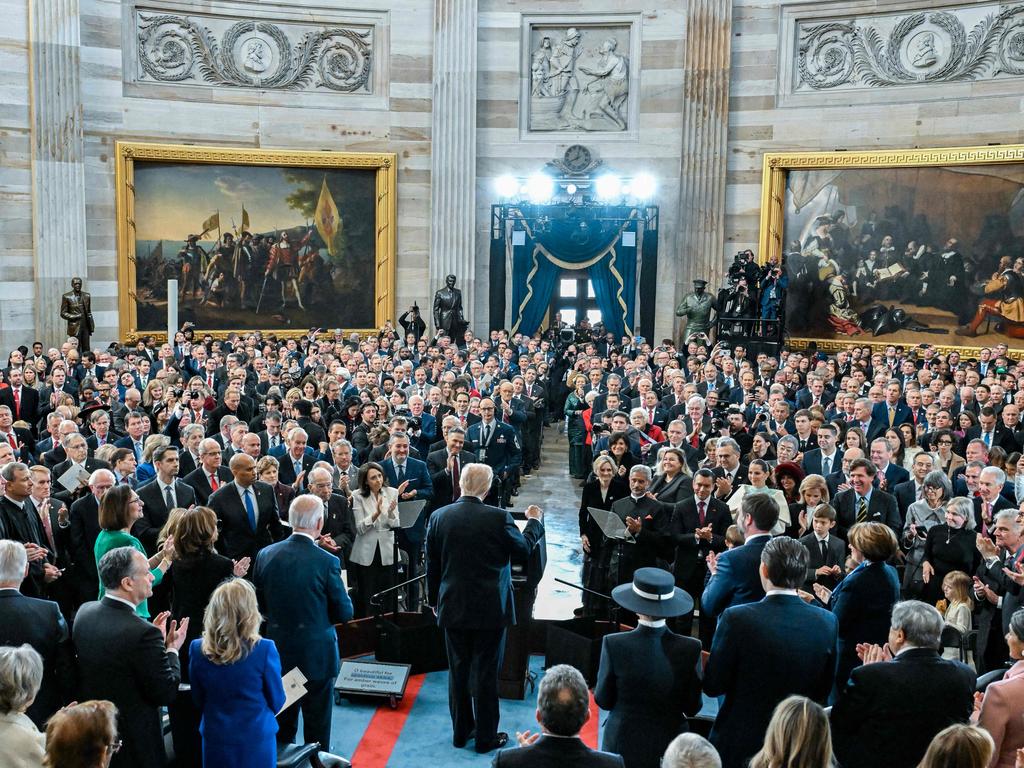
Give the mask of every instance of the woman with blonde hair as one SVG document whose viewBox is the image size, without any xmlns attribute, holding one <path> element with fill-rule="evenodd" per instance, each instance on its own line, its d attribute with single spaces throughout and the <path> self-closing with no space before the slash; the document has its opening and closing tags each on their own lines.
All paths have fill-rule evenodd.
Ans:
<svg viewBox="0 0 1024 768">
<path fill-rule="evenodd" d="M 790 696 L 777 704 L 767 729 L 763 747 L 750 761 L 749 768 L 830 768 L 833 764 L 833 754 L 830 728 L 827 714 L 819 704 L 803 696 Z"/>
<path fill-rule="evenodd" d="M 275 768 L 277 762 L 276 735 L 278 728 L 275 716 L 284 704 L 285 698 L 279 654 L 273 641 L 261 637 L 258 630 L 261 622 L 255 590 L 251 584 L 241 579 L 233 579 L 220 585 L 213 593 L 204 613 L 203 637 L 191 642 L 189 667 L 192 696 L 202 716 L 201 722 L 203 765 L 212 768 Z"/>
<path fill-rule="evenodd" d="M 154 453 L 158 447 L 165 445 L 170 445 L 171 441 L 169 436 L 162 434 L 152 434 L 147 437 L 144 442 L 142 456 L 143 461 L 136 468 L 135 476 L 136 476 L 137 487 L 139 487 L 155 478 L 156 472 L 153 460 Z"/>
<path fill-rule="evenodd" d="M 117 708 L 108 700 L 91 700 L 65 707 L 53 715 L 47 723 L 46 734 L 46 751 L 43 763 L 44 768 L 106 768 L 121 746 L 117 731 Z"/>
<path fill-rule="evenodd" d="M 810 474 L 803 478 L 798 487 L 798 501 L 790 506 L 790 518 L 798 527 L 797 537 L 804 535 L 811 527 L 811 521 L 813 510 L 820 504 L 830 502 L 830 496 L 826 479 L 821 474 Z"/>
<path fill-rule="evenodd" d="M 988 768 L 995 749 L 993 740 L 989 733 L 977 726 L 962 724 L 954 724 L 939 732 L 932 740 L 918 768 Z"/>
</svg>

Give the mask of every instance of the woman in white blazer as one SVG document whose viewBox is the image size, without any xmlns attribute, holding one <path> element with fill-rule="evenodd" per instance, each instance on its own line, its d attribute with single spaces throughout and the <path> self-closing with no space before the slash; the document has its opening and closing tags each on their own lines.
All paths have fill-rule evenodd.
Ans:
<svg viewBox="0 0 1024 768">
<path fill-rule="evenodd" d="M 368 462 L 360 467 L 358 477 L 358 489 L 352 493 L 352 505 L 357 535 L 349 558 L 348 569 L 355 579 L 354 591 L 355 595 L 354 606 L 356 616 L 365 616 L 370 614 L 369 598 L 374 594 L 393 585 L 394 545 L 394 529 L 400 526 L 398 507 L 399 496 L 407 483 L 403 483 L 398 489 L 388 487 L 383 468 L 375 462 Z"/>
</svg>

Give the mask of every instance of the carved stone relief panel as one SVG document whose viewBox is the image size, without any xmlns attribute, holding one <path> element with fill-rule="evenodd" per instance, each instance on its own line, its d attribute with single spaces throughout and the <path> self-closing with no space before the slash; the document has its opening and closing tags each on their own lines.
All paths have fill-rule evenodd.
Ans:
<svg viewBox="0 0 1024 768">
<path fill-rule="evenodd" d="M 792 78 L 791 93 L 807 93 L 1006 79 L 1024 76 L 1024 2 L 1002 4 L 992 3 L 944 8 L 933 8 L 859 16 L 794 18 Z"/>
<path fill-rule="evenodd" d="M 520 104 L 525 113 L 524 128 L 529 133 L 630 133 L 636 130 L 635 104 L 638 92 L 639 59 L 636 22 L 630 17 L 581 17 L 572 19 L 524 19 L 523 94 Z"/>
<path fill-rule="evenodd" d="M 231 6 L 215 3 L 205 5 L 202 13 L 193 12 L 189 6 L 172 2 L 134 6 L 127 32 L 125 81 L 146 93 L 149 86 L 219 87 L 240 93 L 249 90 L 329 96 L 372 97 L 381 95 L 383 82 L 379 70 L 386 61 L 385 14 L 309 10 L 299 18 L 280 17 L 280 7 L 250 4 Z"/>
</svg>

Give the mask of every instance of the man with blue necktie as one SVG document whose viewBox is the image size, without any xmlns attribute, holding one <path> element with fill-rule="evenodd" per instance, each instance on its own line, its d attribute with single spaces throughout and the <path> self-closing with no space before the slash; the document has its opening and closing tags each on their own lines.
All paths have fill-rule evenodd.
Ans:
<svg viewBox="0 0 1024 768">
<path fill-rule="evenodd" d="M 145 416 L 142 412 L 136 411 L 131 411 L 125 418 L 125 422 L 127 434 L 115 442 L 116 447 L 130 448 L 135 453 L 136 463 L 142 463 L 143 459 L 142 455 L 145 425 Z"/>
<path fill-rule="evenodd" d="M 247 557 L 254 559 L 261 549 L 287 537 L 287 532 L 281 521 L 273 487 L 256 479 L 256 461 L 247 454 L 239 453 L 230 458 L 229 468 L 234 480 L 223 485 L 209 497 L 209 506 L 217 515 L 220 534 L 216 544 L 218 550 L 225 556 L 235 560 Z"/>
<path fill-rule="evenodd" d="M 312 454 L 306 452 L 308 436 L 305 430 L 300 427 L 295 427 L 288 433 L 286 440 L 288 449 L 279 459 L 279 481 L 289 486 L 300 480 L 300 489 L 304 489 L 306 485 L 306 477 L 316 460 Z"/>
<path fill-rule="evenodd" d="M 409 555 L 409 571 L 406 578 L 413 578 L 419 574 L 419 565 L 427 523 L 433 497 L 433 484 L 426 462 L 409 456 L 410 440 L 405 432 L 396 432 L 389 438 L 389 457 L 381 463 L 389 486 L 399 489 L 403 482 L 409 483 L 398 501 L 403 502 L 426 501 L 413 527 L 398 529 L 396 538 L 399 547 Z M 419 584 L 410 584 L 409 605 L 414 607 L 418 601 Z"/>
</svg>

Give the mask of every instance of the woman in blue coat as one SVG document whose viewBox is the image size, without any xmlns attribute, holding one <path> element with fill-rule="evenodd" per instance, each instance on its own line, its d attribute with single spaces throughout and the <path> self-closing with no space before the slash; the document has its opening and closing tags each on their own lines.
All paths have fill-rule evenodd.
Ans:
<svg viewBox="0 0 1024 768">
<path fill-rule="evenodd" d="M 207 768 L 276 768 L 276 716 L 285 701 L 280 660 L 274 641 L 261 638 L 257 631 L 261 621 L 255 591 L 250 583 L 241 579 L 233 579 L 222 584 L 215 590 L 205 611 L 203 637 L 191 643 L 189 666 L 192 695 L 202 716 L 200 730 L 202 737 L 203 765 Z"/>
<path fill-rule="evenodd" d="M 892 530 L 883 523 L 867 522 L 854 525 L 847 534 L 852 558 L 856 565 L 832 592 L 820 584 L 814 584 L 815 593 L 823 605 L 832 611 L 838 623 L 837 671 L 832 700 L 845 688 L 853 668 L 860 664 L 856 649 L 859 643 L 883 645 L 887 642 L 892 608 L 899 601 L 900 585 L 897 570 L 887 563 L 898 551 L 898 542 Z"/>
</svg>

